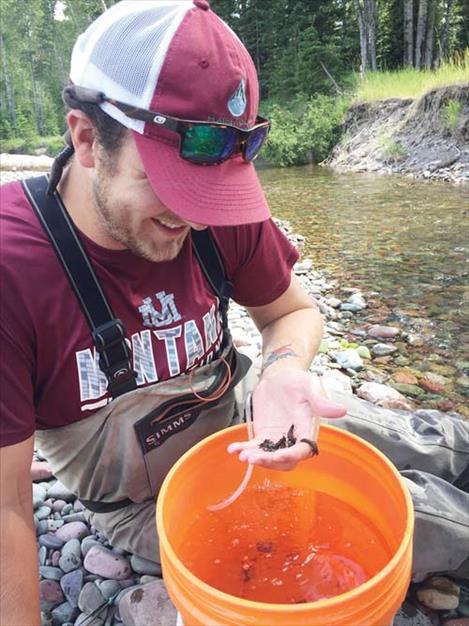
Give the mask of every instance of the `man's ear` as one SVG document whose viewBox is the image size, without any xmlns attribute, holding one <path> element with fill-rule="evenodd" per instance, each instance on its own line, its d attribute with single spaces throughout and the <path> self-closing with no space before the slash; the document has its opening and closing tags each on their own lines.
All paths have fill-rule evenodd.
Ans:
<svg viewBox="0 0 469 626">
<path fill-rule="evenodd" d="M 93 168 L 95 165 L 96 154 L 95 129 L 89 117 L 82 111 L 78 109 L 72 109 L 66 116 L 75 153 L 75 157 L 83 167 L 89 168 Z"/>
</svg>

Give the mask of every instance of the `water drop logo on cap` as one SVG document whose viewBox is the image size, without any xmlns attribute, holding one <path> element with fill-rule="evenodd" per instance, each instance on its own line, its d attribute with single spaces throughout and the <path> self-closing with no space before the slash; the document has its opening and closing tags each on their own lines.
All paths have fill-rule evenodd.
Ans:
<svg viewBox="0 0 469 626">
<path fill-rule="evenodd" d="M 243 78 L 236 90 L 232 95 L 228 102 L 228 108 L 231 114 L 235 117 L 240 117 L 245 112 L 247 103 L 245 89 L 245 82 Z"/>
</svg>

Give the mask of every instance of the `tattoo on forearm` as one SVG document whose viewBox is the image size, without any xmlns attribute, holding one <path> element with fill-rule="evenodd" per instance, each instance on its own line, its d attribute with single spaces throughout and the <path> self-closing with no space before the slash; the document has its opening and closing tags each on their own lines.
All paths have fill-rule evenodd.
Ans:
<svg viewBox="0 0 469 626">
<path fill-rule="evenodd" d="M 298 358 L 300 356 L 288 345 L 277 348 L 277 349 L 272 352 L 266 355 L 263 365 L 262 370 L 263 372 L 268 367 L 277 361 L 285 358 L 294 357 Z"/>
</svg>

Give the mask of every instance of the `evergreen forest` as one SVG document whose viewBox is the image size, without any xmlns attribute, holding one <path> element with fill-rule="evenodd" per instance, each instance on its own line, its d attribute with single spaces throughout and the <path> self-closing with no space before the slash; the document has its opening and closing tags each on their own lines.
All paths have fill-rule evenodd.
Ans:
<svg viewBox="0 0 469 626">
<path fill-rule="evenodd" d="M 395 71 L 405 67 L 431 73 L 447 60 L 462 58 L 469 41 L 469 3 L 464 0 L 211 0 L 211 6 L 237 33 L 249 49 L 259 73 L 264 112 L 282 121 L 287 128 L 306 116 L 307 128 L 316 133 L 324 132 L 324 145 L 317 139 L 318 151 L 313 160 L 321 159 L 331 140 L 331 128 L 321 129 L 325 117 L 339 119 L 360 80 L 374 72 Z M 64 111 L 60 93 L 67 81 L 70 55 L 75 39 L 97 15 L 113 4 L 115 0 L 0 0 L 1 11 L 0 58 L 0 140 L 25 149 L 39 137 L 49 138 L 49 146 L 53 151 L 60 147 L 60 135 L 64 130 Z M 288 146 L 283 146 L 279 164 L 294 162 L 288 153 Z"/>
</svg>

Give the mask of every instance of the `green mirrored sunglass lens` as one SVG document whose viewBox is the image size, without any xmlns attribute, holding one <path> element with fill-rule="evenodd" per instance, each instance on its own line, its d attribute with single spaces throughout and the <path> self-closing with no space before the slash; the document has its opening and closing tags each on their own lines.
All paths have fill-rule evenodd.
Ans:
<svg viewBox="0 0 469 626">
<path fill-rule="evenodd" d="M 263 127 L 258 129 L 251 132 L 247 141 L 245 156 L 248 161 L 252 160 L 256 157 L 260 150 L 267 136 L 268 132 L 268 127 Z"/>
<path fill-rule="evenodd" d="M 214 162 L 225 159 L 231 155 L 236 144 L 236 134 L 232 129 L 202 125 L 191 127 L 186 133 L 182 146 L 182 156 L 187 159 L 197 162 Z"/>
</svg>

